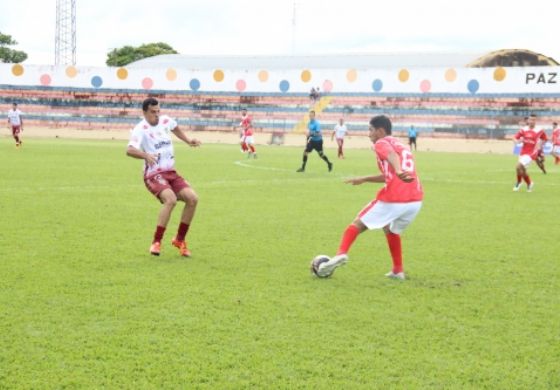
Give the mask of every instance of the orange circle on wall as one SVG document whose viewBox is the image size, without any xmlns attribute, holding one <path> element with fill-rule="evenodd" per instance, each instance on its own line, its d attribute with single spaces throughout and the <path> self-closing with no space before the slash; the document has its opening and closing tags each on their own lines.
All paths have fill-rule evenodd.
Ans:
<svg viewBox="0 0 560 390">
<path fill-rule="evenodd" d="M 446 81 L 451 82 L 455 81 L 457 77 L 457 72 L 454 70 L 456 69 L 449 68 L 451 69 L 447 69 L 444 76 Z"/>
<path fill-rule="evenodd" d="M 216 82 L 220 82 L 224 80 L 224 73 L 223 71 L 218 69 L 219 70 L 215 70 L 213 74 L 213 77 Z"/>
<path fill-rule="evenodd" d="M 407 82 L 410 76 L 409 71 L 405 69 L 403 69 L 399 71 L 398 78 L 401 82 Z"/>
<path fill-rule="evenodd" d="M 171 68 L 168 68 L 166 72 L 166 76 L 167 80 L 172 81 L 176 80 L 177 76 L 177 73 L 175 69 Z"/>
<path fill-rule="evenodd" d="M 258 79 L 262 82 L 266 82 L 268 79 L 269 75 L 267 71 L 265 70 L 261 70 L 258 74 Z"/>
<path fill-rule="evenodd" d="M 128 76 L 128 72 L 126 68 L 119 68 L 116 73 L 118 78 L 118 79 L 123 80 L 127 78 Z"/>
<path fill-rule="evenodd" d="M 303 70 L 301 74 L 301 80 L 304 82 L 308 82 L 310 81 L 312 76 L 310 71 L 308 70 Z"/>
<path fill-rule="evenodd" d="M 495 69 L 494 74 L 494 79 L 497 81 L 503 81 L 506 77 L 506 72 L 505 68 L 501 67 L 499 67 Z"/>
<path fill-rule="evenodd" d="M 78 71 L 75 66 L 68 66 L 65 71 L 66 75 L 70 78 L 74 78 L 77 75 Z"/>
<path fill-rule="evenodd" d="M 23 66 L 19 64 L 16 64 L 12 66 L 12 71 L 13 75 L 17 76 L 21 76 L 24 72 L 24 70 Z"/>
<path fill-rule="evenodd" d="M 357 73 L 356 69 L 351 69 L 347 71 L 346 77 L 349 82 L 353 82 L 357 80 Z"/>
</svg>

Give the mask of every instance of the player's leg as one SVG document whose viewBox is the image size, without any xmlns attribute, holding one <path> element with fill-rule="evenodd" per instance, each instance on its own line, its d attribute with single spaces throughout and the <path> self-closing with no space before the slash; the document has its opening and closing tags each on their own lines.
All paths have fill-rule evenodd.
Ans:
<svg viewBox="0 0 560 390">
<path fill-rule="evenodd" d="M 165 188 L 160 192 L 158 196 L 162 204 L 158 217 L 156 229 L 150 249 L 151 254 L 159 256 L 160 252 L 161 242 L 172 212 L 176 204 L 177 200 L 175 193 L 169 188 Z"/>
<path fill-rule="evenodd" d="M 256 150 L 254 146 L 254 140 L 253 136 L 248 136 L 246 137 L 246 141 L 249 151 L 249 156 L 251 156 L 254 158 L 256 158 Z"/>
<path fill-rule="evenodd" d="M 332 171 L 333 164 L 329 161 L 328 157 L 324 154 L 323 149 L 323 140 L 319 141 L 315 144 L 315 149 L 321 158 L 322 159 L 327 163 L 328 170 L 329 172 Z"/>
<path fill-rule="evenodd" d="M 187 243 L 185 239 L 188 232 L 195 213 L 198 202 L 198 196 L 192 188 L 188 187 L 183 187 L 177 194 L 178 199 L 185 203 L 182 213 L 178 230 L 176 235 L 172 240 L 172 244 L 179 249 L 180 255 L 187 257 L 191 255 L 190 251 L 187 247 Z"/>
<path fill-rule="evenodd" d="M 20 145 L 19 130 L 19 126 L 12 126 L 12 134 L 16 144 L 16 147 L 19 147 Z"/>
<path fill-rule="evenodd" d="M 309 141 L 304 151 L 302 159 L 302 166 L 295 172 L 304 172 L 305 170 L 308 159 L 308 155 L 311 150 L 310 143 Z"/>
<path fill-rule="evenodd" d="M 422 202 L 411 202 L 391 205 L 395 213 L 394 215 L 400 215 L 389 224 L 383 227 L 392 261 L 392 269 L 386 276 L 397 279 L 404 280 L 405 278 L 403 262 L 401 236 L 402 232 L 409 226 L 416 217 L 420 210 Z"/>
</svg>

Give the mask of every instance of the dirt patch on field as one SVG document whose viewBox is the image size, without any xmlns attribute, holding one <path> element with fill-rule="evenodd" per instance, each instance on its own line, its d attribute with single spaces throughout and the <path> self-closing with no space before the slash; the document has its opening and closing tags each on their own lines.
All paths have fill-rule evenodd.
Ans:
<svg viewBox="0 0 560 390">
<path fill-rule="evenodd" d="M 456 138 L 436 138 L 420 136 L 417 141 L 419 151 L 455 152 L 472 153 L 488 153 L 511 154 L 513 149 L 512 140 L 487 140 Z M 23 138 L 51 138 L 74 139 L 113 139 L 127 141 L 129 136 L 129 130 L 79 130 L 64 128 L 25 127 Z M 201 131 L 203 132 L 188 132 L 188 135 L 199 139 L 204 143 L 216 143 L 237 144 L 239 138 L 237 132 Z M 371 144 L 367 136 L 363 135 L 348 136 L 345 142 L 345 148 L 369 148 Z M 284 145 L 303 146 L 305 142 L 304 135 L 287 134 L 284 138 Z M 271 133 L 255 133 L 256 144 L 266 144 L 271 142 Z M 330 140 L 330 135 L 325 138 L 325 148 L 336 148 L 336 143 Z M 11 136 L 7 129 L 4 136 Z M 403 139 L 404 143 L 408 141 Z"/>
</svg>

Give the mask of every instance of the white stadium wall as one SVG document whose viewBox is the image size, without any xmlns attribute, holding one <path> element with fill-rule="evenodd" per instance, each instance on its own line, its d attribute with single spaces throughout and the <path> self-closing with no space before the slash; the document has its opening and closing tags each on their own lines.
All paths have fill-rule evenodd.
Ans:
<svg viewBox="0 0 560 390">
<path fill-rule="evenodd" d="M 55 66 L 41 66 L 18 64 L 0 64 L 0 85 L 16 87 L 49 87 L 103 89 L 150 91 L 218 92 L 279 94 L 308 93 L 312 87 L 318 87 L 324 93 L 417 94 L 445 93 L 474 95 L 483 94 L 560 94 L 560 67 L 476 68 L 410 68 L 378 69 L 299 69 L 276 71 L 269 71 L 265 69 L 245 70 L 210 69 L 200 70 L 173 68 L 131 68 Z"/>
</svg>

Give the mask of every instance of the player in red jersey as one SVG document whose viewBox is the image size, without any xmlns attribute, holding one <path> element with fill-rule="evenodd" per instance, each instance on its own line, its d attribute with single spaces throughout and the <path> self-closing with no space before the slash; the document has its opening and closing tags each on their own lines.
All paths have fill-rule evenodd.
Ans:
<svg viewBox="0 0 560 390">
<path fill-rule="evenodd" d="M 144 160 L 143 169 L 146 188 L 161 202 L 162 206 L 158 216 L 156 229 L 150 249 L 151 255 L 160 256 L 161 242 L 172 212 L 178 200 L 185 202 L 176 236 L 172 240 L 172 245 L 178 248 L 181 256 L 189 257 L 191 253 L 185 240 L 198 203 L 198 196 L 192 187 L 175 171 L 175 163 L 174 150 L 171 135 L 172 134 L 193 148 L 200 145 L 200 141 L 193 138 L 188 138 L 180 128 L 175 120 L 166 115 L 160 115 L 160 107 L 156 98 L 146 98 L 142 106 L 144 119 L 135 126 L 131 133 L 127 149 L 127 155 L 133 158 Z"/>
<path fill-rule="evenodd" d="M 242 109 L 242 113 L 240 126 L 242 131 L 241 138 L 241 147 L 243 152 L 248 152 L 248 158 L 252 157 L 257 159 L 256 151 L 254 145 L 254 141 L 252 125 L 252 119 L 247 113 L 247 109 Z"/>
<path fill-rule="evenodd" d="M 512 191 L 519 191 L 521 185 L 521 181 L 524 180 L 527 185 L 527 191 L 531 192 L 534 186 L 534 182 L 530 178 L 527 172 L 528 167 L 532 161 L 538 159 L 543 144 L 547 139 L 546 133 L 541 129 L 536 127 L 536 114 L 531 114 L 527 121 L 528 125 L 517 132 L 513 139 L 515 143 L 521 142 L 522 144 L 517 166 L 516 164 L 517 181 Z"/>
<path fill-rule="evenodd" d="M 383 187 L 379 190 L 375 199 L 367 205 L 362 210 L 350 225 L 346 228 L 336 255 L 329 261 L 321 264 L 316 273 L 320 276 L 329 276 L 338 267 L 346 263 L 348 259 L 348 251 L 359 234 L 369 229 L 384 229 L 393 264 L 392 270 L 386 276 L 392 278 L 405 280 L 402 258 L 401 234 L 417 215 L 422 205 L 423 189 L 416 173 L 414 158 L 409 148 L 392 136 L 392 123 L 388 117 L 382 115 L 371 118 L 369 129 L 369 137 L 373 144 L 373 148 L 377 157 L 377 164 L 382 174 L 349 179 L 344 182 L 354 185 L 360 185 L 364 183 L 384 183 Z"/>
<path fill-rule="evenodd" d="M 13 103 L 12 109 L 8 111 L 8 122 L 11 128 L 13 137 L 16 143 L 16 147 L 20 147 L 22 144 L 21 136 L 20 134 L 23 130 L 23 120 L 21 111 L 18 108 L 18 103 Z"/>
<path fill-rule="evenodd" d="M 560 164 L 560 129 L 557 122 L 553 122 L 552 141 L 553 148 L 552 151 L 552 155 L 554 156 L 556 165 Z"/>
</svg>

